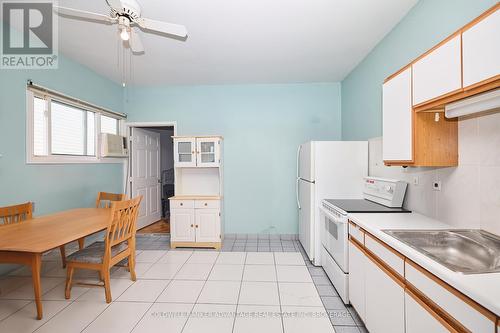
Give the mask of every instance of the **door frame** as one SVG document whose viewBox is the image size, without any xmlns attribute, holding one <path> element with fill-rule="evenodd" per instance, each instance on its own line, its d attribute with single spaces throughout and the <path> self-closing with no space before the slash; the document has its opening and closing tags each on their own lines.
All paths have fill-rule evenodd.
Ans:
<svg viewBox="0 0 500 333">
<path fill-rule="evenodd" d="M 177 121 L 167 121 L 165 122 L 124 122 L 122 126 L 123 133 L 126 133 L 127 143 L 129 144 L 126 146 L 130 147 L 131 143 L 131 129 L 135 127 L 140 128 L 152 128 L 152 129 L 160 127 L 173 127 L 175 137 L 177 134 Z M 131 198 L 131 188 L 129 170 L 129 165 L 131 165 L 132 153 L 131 155 L 129 151 L 128 157 L 123 164 L 123 190 L 127 198 Z M 174 174 L 174 185 L 175 183 L 175 172 Z"/>
</svg>

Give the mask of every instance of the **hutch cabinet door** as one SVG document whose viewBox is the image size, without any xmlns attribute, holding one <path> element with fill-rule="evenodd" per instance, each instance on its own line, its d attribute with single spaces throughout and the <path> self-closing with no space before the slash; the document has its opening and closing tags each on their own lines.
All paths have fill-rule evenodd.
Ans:
<svg viewBox="0 0 500 333">
<path fill-rule="evenodd" d="M 220 138 L 196 138 L 197 146 L 197 167 L 218 167 L 220 164 Z"/>
<path fill-rule="evenodd" d="M 176 167 L 196 167 L 196 142 L 195 138 L 176 138 L 174 141 L 174 162 Z"/>
</svg>

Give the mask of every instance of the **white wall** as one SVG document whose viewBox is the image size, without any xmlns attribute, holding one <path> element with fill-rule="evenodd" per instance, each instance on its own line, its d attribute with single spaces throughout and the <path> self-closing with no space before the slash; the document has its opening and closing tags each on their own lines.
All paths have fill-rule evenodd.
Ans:
<svg viewBox="0 0 500 333">
<path fill-rule="evenodd" d="M 454 226 L 462 228 L 480 228 L 496 234 L 500 236 L 500 112 L 459 120 L 459 166 L 452 168 L 415 168 L 385 167 L 382 160 L 382 138 L 369 139 L 370 153 L 369 173 L 373 176 L 402 179 L 409 183 L 405 204 L 408 209 L 433 217 Z M 442 183 L 442 191 L 436 191 L 432 190 L 432 183 L 439 179 Z M 413 185 L 413 177 L 418 177 L 419 185 Z"/>
</svg>

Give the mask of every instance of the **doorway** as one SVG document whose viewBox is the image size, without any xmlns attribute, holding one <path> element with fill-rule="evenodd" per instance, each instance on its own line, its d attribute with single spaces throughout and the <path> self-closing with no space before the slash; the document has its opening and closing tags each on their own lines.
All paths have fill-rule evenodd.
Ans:
<svg viewBox="0 0 500 333">
<path fill-rule="evenodd" d="M 172 136 L 176 135 L 176 123 L 127 123 L 127 132 L 130 138 L 128 166 L 126 172 L 126 192 L 129 197 L 143 196 L 137 222 L 137 233 L 145 233 L 166 234 L 170 233 L 170 210 L 168 198 L 175 194 L 173 142 Z"/>
</svg>

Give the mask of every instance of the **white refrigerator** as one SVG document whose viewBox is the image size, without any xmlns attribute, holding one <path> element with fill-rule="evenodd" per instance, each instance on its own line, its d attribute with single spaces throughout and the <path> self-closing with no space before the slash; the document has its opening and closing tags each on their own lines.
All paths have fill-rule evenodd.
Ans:
<svg viewBox="0 0 500 333">
<path fill-rule="evenodd" d="M 297 167 L 296 194 L 299 218 L 299 239 L 313 265 L 321 266 L 321 228 L 319 208 L 322 199 L 359 199 L 363 191 L 363 179 L 368 173 L 368 142 L 364 141 L 310 141 L 299 146 L 297 152 Z"/>
</svg>

